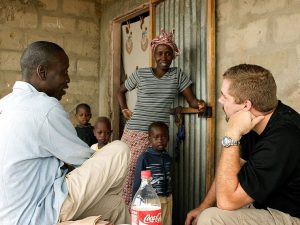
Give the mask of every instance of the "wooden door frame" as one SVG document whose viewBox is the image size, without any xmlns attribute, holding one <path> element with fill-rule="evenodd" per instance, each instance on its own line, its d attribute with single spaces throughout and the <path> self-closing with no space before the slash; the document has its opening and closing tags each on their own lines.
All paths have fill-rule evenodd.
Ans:
<svg viewBox="0 0 300 225">
<path fill-rule="evenodd" d="M 118 102 L 117 93 L 119 88 L 121 84 L 120 82 L 121 72 L 121 56 L 122 52 L 121 43 L 122 29 L 121 27 L 123 23 L 129 20 L 146 12 L 150 11 L 149 7 L 150 3 L 145 3 L 134 9 L 124 14 L 113 19 L 111 26 L 112 26 L 111 35 L 111 43 L 112 56 L 111 69 L 112 73 L 111 78 L 111 82 L 110 84 L 112 88 L 111 91 L 111 100 L 110 98 L 111 104 L 112 119 L 113 135 L 113 140 L 119 139 L 120 111 L 120 107 Z"/>
<path fill-rule="evenodd" d="M 111 42 L 112 58 L 111 69 L 112 73 L 111 80 L 111 109 L 112 115 L 113 139 L 119 139 L 120 109 L 117 97 L 117 92 L 120 86 L 121 68 L 121 27 L 122 23 L 127 21 L 130 19 L 149 11 L 150 17 L 150 41 L 156 36 L 155 22 L 156 6 L 166 0 L 149 0 L 149 3 L 145 3 L 121 16 L 116 17 L 112 22 Z M 208 136 L 207 149 L 206 178 L 206 190 L 208 191 L 214 179 L 215 165 L 215 124 L 216 108 L 215 81 L 216 83 L 215 74 L 215 0 L 208 0 L 207 23 L 207 54 L 208 88 L 208 103 L 212 108 L 212 117 L 208 119 L 207 138 Z M 151 55 L 150 60 L 150 65 L 154 66 L 153 58 Z"/>
<path fill-rule="evenodd" d="M 216 90 L 215 59 L 215 0 L 208 0 L 207 22 L 207 67 L 208 75 L 207 73 L 208 79 L 208 105 L 212 106 L 212 117 L 207 119 L 208 125 L 207 130 L 208 138 L 207 145 L 206 174 L 206 193 L 210 188 L 214 180 L 215 168 L 215 155 L 216 147 L 215 149 L 216 135 L 215 123 L 216 113 Z"/>
</svg>

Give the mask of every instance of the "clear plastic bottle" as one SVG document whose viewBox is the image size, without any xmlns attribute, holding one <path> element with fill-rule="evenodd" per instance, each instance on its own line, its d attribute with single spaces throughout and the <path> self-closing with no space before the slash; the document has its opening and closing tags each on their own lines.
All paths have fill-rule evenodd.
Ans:
<svg viewBox="0 0 300 225">
<path fill-rule="evenodd" d="M 159 198 L 151 184 L 151 179 L 152 179 L 150 170 L 141 171 L 141 180 L 142 178 L 141 184 L 133 199 L 131 207 L 131 225 L 161 225 L 161 206 Z"/>
</svg>

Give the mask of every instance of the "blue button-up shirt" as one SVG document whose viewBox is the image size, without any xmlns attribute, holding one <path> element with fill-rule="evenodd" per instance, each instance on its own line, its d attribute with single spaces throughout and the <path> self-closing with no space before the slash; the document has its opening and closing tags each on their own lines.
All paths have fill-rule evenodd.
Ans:
<svg viewBox="0 0 300 225">
<path fill-rule="evenodd" d="M 66 171 L 61 168 L 64 162 L 77 166 L 79 166 L 94 153 L 86 144 L 77 137 L 76 132 L 67 115 L 63 108 L 57 99 L 48 96 L 44 93 L 38 91 L 27 82 L 17 81 L 13 88 L 13 92 L 6 96 L 0 100 L 0 225 L 51 225 L 57 223 L 61 206 L 66 197 L 68 192 L 66 184 L 64 180 Z"/>
</svg>

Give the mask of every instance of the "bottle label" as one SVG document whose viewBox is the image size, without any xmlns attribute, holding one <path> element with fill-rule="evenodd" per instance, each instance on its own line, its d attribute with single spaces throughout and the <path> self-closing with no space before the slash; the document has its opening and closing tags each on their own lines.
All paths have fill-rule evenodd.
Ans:
<svg viewBox="0 0 300 225">
<path fill-rule="evenodd" d="M 161 225 L 161 210 L 160 208 L 153 210 L 145 209 L 141 209 L 134 207 L 131 211 L 131 224 L 134 225 Z"/>
</svg>

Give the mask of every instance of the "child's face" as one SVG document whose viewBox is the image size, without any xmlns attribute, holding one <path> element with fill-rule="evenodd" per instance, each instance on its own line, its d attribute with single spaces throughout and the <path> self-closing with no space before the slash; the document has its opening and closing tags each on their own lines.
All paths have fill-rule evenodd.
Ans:
<svg viewBox="0 0 300 225">
<path fill-rule="evenodd" d="M 149 138 L 150 143 L 153 148 L 157 150 L 162 151 L 166 149 L 168 143 L 169 137 L 168 133 L 165 129 L 158 127 L 153 127 L 150 133 Z"/>
<path fill-rule="evenodd" d="M 91 118 L 91 113 L 88 109 L 84 108 L 79 108 L 77 114 L 76 113 L 76 118 L 79 124 L 82 125 L 87 125 L 89 122 Z"/>
<path fill-rule="evenodd" d="M 112 132 L 109 128 L 106 123 L 102 122 L 99 122 L 95 125 L 94 130 L 94 135 L 98 141 L 98 144 L 102 145 L 106 145 L 110 140 L 110 137 Z"/>
</svg>

